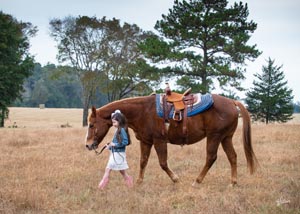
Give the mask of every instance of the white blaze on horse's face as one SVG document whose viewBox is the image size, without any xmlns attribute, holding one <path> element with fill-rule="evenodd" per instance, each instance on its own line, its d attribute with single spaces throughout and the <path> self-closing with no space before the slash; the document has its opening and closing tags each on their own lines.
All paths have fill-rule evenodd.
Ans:
<svg viewBox="0 0 300 214">
<path fill-rule="evenodd" d="M 93 123 L 89 123 L 88 128 L 85 139 L 85 143 L 86 145 L 94 143 L 93 142 L 96 129 L 95 125 Z"/>
<path fill-rule="evenodd" d="M 87 145 L 91 145 L 95 139 L 95 134 L 96 132 L 98 127 L 95 125 L 97 125 L 96 122 L 97 112 L 95 107 L 92 107 L 92 111 L 89 115 L 87 119 L 88 121 L 88 128 L 85 139 L 85 144 Z"/>
</svg>

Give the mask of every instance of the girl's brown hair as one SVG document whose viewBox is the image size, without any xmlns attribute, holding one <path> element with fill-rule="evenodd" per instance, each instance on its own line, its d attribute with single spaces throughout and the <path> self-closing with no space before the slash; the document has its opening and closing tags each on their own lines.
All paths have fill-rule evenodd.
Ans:
<svg viewBox="0 0 300 214">
<path fill-rule="evenodd" d="M 117 112 L 112 115 L 111 119 L 113 119 L 117 121 L 118 121 L 119 125 L 117 132 L 117 135 L 116 136 L 119 143 L 123 142 L 122 141 L 120 133 L 121 132 L 121 128 L 124 128 L 127 134 L 128 138 L 128 145 L 132 144 L 131 143 L 131 140 L 128 130 L 127 120 L 125 116 L 123 116 L 125 115 L 119 112 Z"/>
</svg>

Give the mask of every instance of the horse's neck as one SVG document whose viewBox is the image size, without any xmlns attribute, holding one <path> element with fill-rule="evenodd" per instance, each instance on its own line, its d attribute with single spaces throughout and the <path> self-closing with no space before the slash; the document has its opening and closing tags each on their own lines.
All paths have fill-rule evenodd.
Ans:
<svg viewBox="0 0 300 214">
<path fill-rule="evenodd" d="M 137 98 L 129 98 L 117 101 L 114 102 L 109 104 L 108 108 L 110 111 L 114 111 L 117 109 L 118 109 L 124 114 L 127 119 L 128 124 L 129 128 L 134 129 L 132 130 L 137 130 L 139 124 L 138 124 L 142 119 L 143 121 L 143 116 L 145 113 L 141 107 L 139 106 L 143 106 L 144 101 L 145 102 L 150 102 L 148 101 L 147 101 L 147 97 L 141 97 Z"/>
</svg>

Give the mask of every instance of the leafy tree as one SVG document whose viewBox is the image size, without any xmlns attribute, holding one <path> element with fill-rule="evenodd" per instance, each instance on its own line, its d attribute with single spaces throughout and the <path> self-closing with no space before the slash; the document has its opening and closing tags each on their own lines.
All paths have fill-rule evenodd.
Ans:
<svg viewBox="0 0 300 214">
<path fill-rule="evenodd" d="M 73 74 L 73 67 L 63 66 L 48 65 L 43 68 L 45 85 L 48 90 L 48 100 L 44 103 L 48 107 L 56 107 L 71 108 L 78 107 L 76 108 L 82 107 L 81 98 L 82 92 L 80 87 L 80 83 L 76 75 Z"/>
<path fill-rule="evenodd" d="M 247 103 L 249 112 L 251 113 L 252 118 L 256 121 L 261 121 L 266 123 L 278 121 L 279 122 L 286 122 L 292 119 L 293 109 L 293 104 L 292 102 L 293 98 L 292 94 L 292 90 L 287 87 L 287 81 L 284 80 L 285 76 L 282 70 L 281 72 L 282 66 L 278 66 L 274 65 L 274 61 L 269 58 L 267 61 L 267 66 L 262 66 L 262 74 L 257 74 L 253 75 L 258 79 L 253 81 L 253 88 L 246 93 L 246 97 L 245 102 Z"/>
<path fill-rule="evenodd" d="M 101 91 L 106 92 L 109 102 L 123 98 L 133 94 L 148 94 L 152 92 L 151 86 L 156 86 L 159 78 L 158 71 L 159 69 L 152 67 L 145 62 L 144 56 L 139 49 L 138 44 L 151 35 L 151 32 L 144 32 L 135 24 L 131 25 L 125 22 L 122 27 L 117 20 L 112 30 L 113 36 L 109 36 L 109 41 L 106 50 L 107 50 L 106 54 L 105 65 L 103 71 L 107 80 L 105 83 L 106 86 Z"/>
<path fill-rule="evenodd" d="M 105 19 L 99 22 L 96 18 L 90 18 L 85 16 L 76 18 L 70 16 L 61 20 L 59 19 L 52 19 L 50 22 L 50 27 L 51 35 L 58 43 L 58 60 L 63 63 L 68 63 L 73 68 L 81 83 L 83 98 L 82 96 L 83 110 L 83 126 L 87 125 L 88 108 L 92 97 L 95 92 L 96 85 L 100 85 L 99 83 L 100 79 L 96 75 L 101 72 L 103 68 L 103 64 L 102 59 L 106 56 L 102 55 L 106 52 L 104 43 L 107 43 L 108 31 L 108 24 Z"/>
<path fill-rule="evenodd" d="M 17 100 L 14 104 L 15 106 L 19 106 L 36 107 L 40 104 L 45 104 L 46 107 L 67 108 L 81 108 L 82 104 L 80 100 L 81 96 L 80 83 L 75 75 L 70 71 L 74 70 L 70 67 L 64 66 L 56 66 L 53 64 L 49 64 L 43 67 L 38 63 L 36 63 L 33 72 L 31 76 L 25 80 L 24 85 L 25 92 L 22 95 L 22 100 Z"/>
<path fill-rule="evenodd" d="M 224 90 L 230 90 L 230 87 L 236 88 L 242 90 L 239 80 L 243 80 L 245 69 L 243 68 L 246 60 L 253 60 L 259 56 L 260 52 L 256 49 L 256 45 L 247 45 L 251 34 L 257 29 L 257 24 L 252 21 L 247 21 L 249 13 L 247 4 L 237 3 L 229 7 L 227 0 L 197 0 L 183 1 L 175 0 L 173 8 L 169 10 L 168 15 L 162 15 L 162 20 L 156 22 L 155 28 L 161 35 L 154 35 L 148 39 L 140 46 L 148 58 L 152 59 L 154 63 L 170 63 L 174 64 L 163 71 L 170 77 L 175 75 L 178 79 L 177 83 L 183 87 L 191 87 L 198 90 L 203 93 L 211 91 L 215 86 L 214 80 L 218 81 L 220 87 Z"/>
<path fill-rule="evenodd" d="M 45 104 L 49 98 L 49 93 L 48 88 L 45 84 L 45 81 L 43 79 L 39 79 L 35 84 L 35 87 L 32 94 L 32 100 L 34 100 L 34 106 L 38 106 L 40 104 Z"/>
<path fill-rule="evenodd" d="M 64 20 L 54 19 L 50 22 L 51 30 L 51 34 L 58 43 L 58 48 L 59 52 L 58 57 L 59 61 L 63 63 L 69 63 L 79 77 L 81 83 L 83 94 L 83 126 L 87 125 L 87 119 L 88 109 L 91 102 L 96 93 L 97 89 L 106 93 L 109 101 L 121 98 L 138 88 L 148 86 L 150 82 L 144 80 L 154 76 L 140 69 L 144 63 L 140 64 L 136 63 L 140 58 L 137 52 L 137 43 L 145 37 L 144 33 L 135 25 L 130 25 L 126 23 L 121 27 L 118 19 L 106 20 L 105 16 L 99 20 L 95 17 L 66 17 Z"/>
<path fill-rule="evenodd" d="M 23 82 L 25 78 L 29 76 L 34 65 L 33 61 L 33 57 L 29 53 L 29 38 L 35 35 L 38 29 L 30 23 L 19 22 L 14 18 L 11 15 L 5 14 L 0 10 L 0 77 L 0 127 L 4 127 L 4 120 L 8 115 L 8 107 L 16 98 L 20 97 L 23 89 Z"/>
</svg>

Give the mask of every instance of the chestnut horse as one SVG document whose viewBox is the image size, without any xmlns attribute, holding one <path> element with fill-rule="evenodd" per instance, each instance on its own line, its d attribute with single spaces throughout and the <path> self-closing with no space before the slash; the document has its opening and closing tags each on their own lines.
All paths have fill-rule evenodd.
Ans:
<svg viewBox="0 0 300 214">
<path fill-rule="evenodd" d="M 187 135 L 183 134 L 182 122 L 170 120 L 169 128 L 166 134 L 162 131 L 164 124 L 163 119 L 157 115 L 156 108 L 156 99 L 154 95 L 124 99 L 110 103 L 98 109 L 92 106 L 92 111 L 87 119 L 89 124 L 86 139 L 86 147 L 90 149 L 96 149 L 105 136 L 112 125 L 111 118 L 111 113 L 118 109 L 127 117 L 128 125 L 135 133 L 136 138 L 140 141 L 141 154 L 140 159 L 140 167 L 139 176 L 137 182 L 142 183 L 144 175 L 151 149 L 153 145 L 158 156 L 160 166 L 166 172 L 173 182 L 179 181 L 179 177 L 169 168 L 167 160 L 167 143 L 179 145 L 196 143 L 206 137 L 207 138 L 206 155 L 206 162 L 202 170 L 193 184 L 195 186 L 201 183 L 209 170 L 217 158 L 217 153 L 220 142 L 231 165 L 231 185 L 237 184 L 237 155 L 233 146 L 232 138 L 237 127 L 238 123 L 239 111 L 243 118 L 243 143 L 248 167 L 251 174 L 255 171 L 257 162 L 251 143 L 251 127 L 250 118 L 247 110 L 240 102 L 218 95 L 212 94 L 214 104 L 208 110 L 191 117 L 187 117 Z"/>
</svg>

